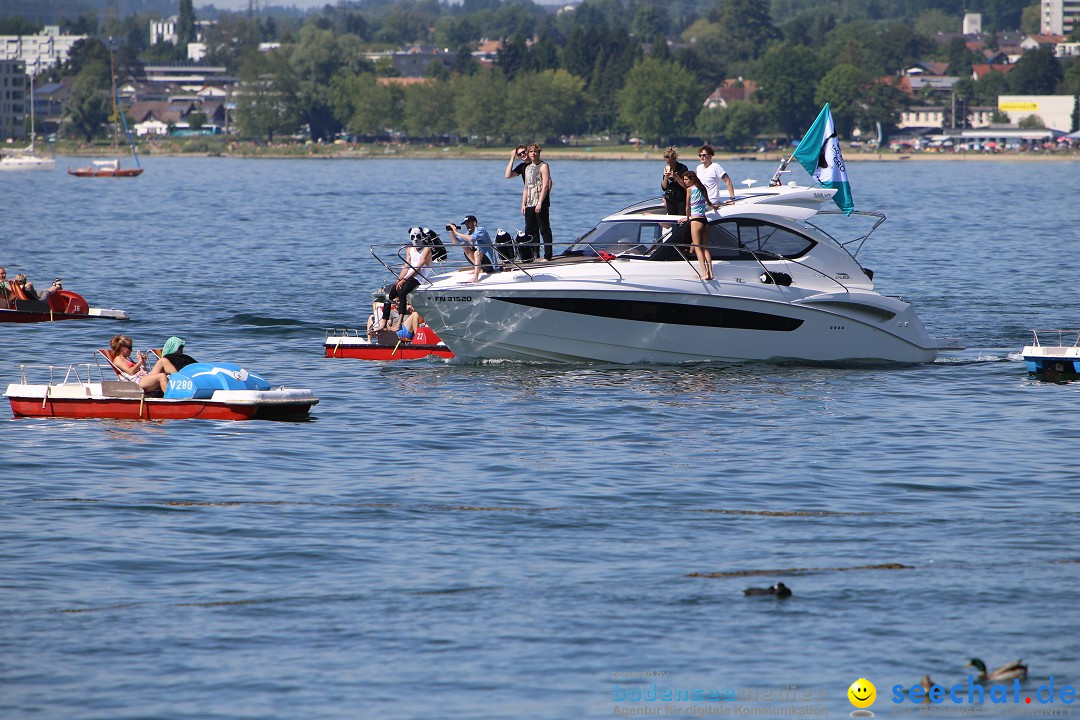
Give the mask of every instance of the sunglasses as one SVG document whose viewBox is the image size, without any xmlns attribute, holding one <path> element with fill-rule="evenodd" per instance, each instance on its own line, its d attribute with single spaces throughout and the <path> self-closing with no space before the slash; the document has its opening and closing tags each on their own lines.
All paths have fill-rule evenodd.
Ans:
<svg viewBox="0 0 1080 720">
<path fill-rule="evenodd" d="M 697 156 L 701 158 L 710 157 L 707 153 L 701 153 Z"/>
</svg>

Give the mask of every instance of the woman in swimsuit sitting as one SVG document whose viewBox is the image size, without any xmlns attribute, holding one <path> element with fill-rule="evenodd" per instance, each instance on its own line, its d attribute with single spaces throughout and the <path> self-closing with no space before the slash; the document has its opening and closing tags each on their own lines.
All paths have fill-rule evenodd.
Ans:
<svg viewBox="0 0 1080 720">
<path fill-rule="evenodd" d="M 131 359 L 133 344 L 131 338 L 125 335 L 117 335 L 112 337 L 109 344 L 112 354 L 111 361 L 119 370 L 129 376 L 128 379 L 134 382 L 147 375 L 146 364 L 146 354 L 140 351 L 136 355 L 136 361 Z"/>
</svg>

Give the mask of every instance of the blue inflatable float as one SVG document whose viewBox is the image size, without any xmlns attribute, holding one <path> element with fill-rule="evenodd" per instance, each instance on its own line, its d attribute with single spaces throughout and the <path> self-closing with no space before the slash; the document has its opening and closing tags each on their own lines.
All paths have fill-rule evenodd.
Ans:
<svg viewBox="0 0 1080 720">
<path fill-rule="evenodd" d="M 164 397 L 171 399 L 210 399 L 216 390 L 253 390 L 264 391 L 270 389 L 270 384 L 259 376 L 231 363 L 194 363 L 183 368 L 170 376 Z"/>
</svg>

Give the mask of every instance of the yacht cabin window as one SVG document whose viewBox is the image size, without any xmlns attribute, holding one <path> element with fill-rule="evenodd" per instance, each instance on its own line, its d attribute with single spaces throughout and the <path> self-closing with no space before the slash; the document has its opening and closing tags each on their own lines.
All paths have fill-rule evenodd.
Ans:
<svg viewBox="0 0 1080 720">
<path fill-rule="evenodd" d="M 613 254 L 631 254 L 646 255 L 668 230 L 672 224 L 668 223 L 633 221 L 609 221 L 601 223 L 583 236 L 563 254 L 594 256 L 596 251 L 602 251 Z"/>
<path fill-rule="evenodd" d="M 757 255 L 760 259 L 779 258 L 796 258 L 805 254 L 816 244 L 813 240 L 782 227 L 761 220 L 742 218 L 735 220 L 723 221 L 710 226 L 710 249 L 714 258 L 721 259 L 713 248 L 722 248 L 731 243 L 731 239 L 721 239 L 723 235 L 729 235 L 737 241 L 735 247 L 744 247 Z"/>
</svg>

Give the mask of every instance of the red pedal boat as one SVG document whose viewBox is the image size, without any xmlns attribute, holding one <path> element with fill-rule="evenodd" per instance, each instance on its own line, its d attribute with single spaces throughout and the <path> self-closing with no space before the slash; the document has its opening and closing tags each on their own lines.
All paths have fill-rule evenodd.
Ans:
<svg viewBox="0 0 1080 720">
<path fill-rule="evenodd" d="M 309 389 L 273 388 L 262 378 L 235 365 L 223 363 L 194 363 L 169 376 L 169 385 L 164 397 L 148 397 L 136 382 L 107 379 L 100 365 L 88 363 L 68 366 L 20 366 L 21 382 L 9 384 L 5 393 L 16 417 L 121 419 L 130 420 L 203 419 L 218 420 L 277 419 L 301 419 L 307 416 L 311 407 L 320 401 Z M 36 380 L 47 378 L 47 382 L 29 382 L 27 370 L 34 372 Z"/>
<path fill-rule="evenodd" d="M 367 360 L 389 361 L 418 359 L 432 356 L 449 359 L 454 357 L 453 353 L 441 340 L 432 329 L 425 324 L 420 324 L 411 342 L 401 339 L 392 331 L 378 331 L 373 342 L 368 340 L 366 333 L 358 330 L 338 329 L 327 330 L 324 345 L 326 358 L 351 358 Z"/>
<path fill-rule="evenodd" d="M 10 280 L 11 307 L 6 308 L 0 307 L 0 322 L 17 322 L 21 323 L 44 322 L 75 319 L 102 318 L 120 320 L 128 320 L 128 315 L 123 310 L 113 309 L 90 308 L 86 300 L 77 293 L 61 289 L 49 295 L 47 301 L 30 299 L 14 281 Z"/>
</svg>

